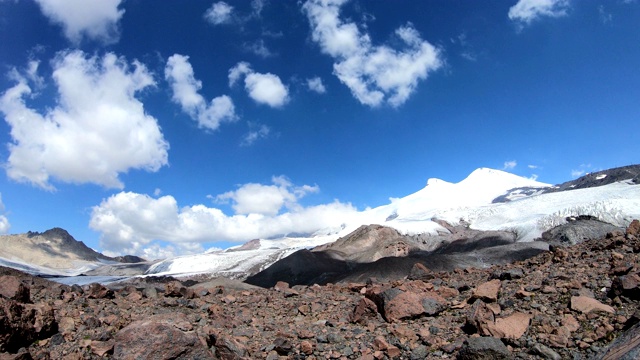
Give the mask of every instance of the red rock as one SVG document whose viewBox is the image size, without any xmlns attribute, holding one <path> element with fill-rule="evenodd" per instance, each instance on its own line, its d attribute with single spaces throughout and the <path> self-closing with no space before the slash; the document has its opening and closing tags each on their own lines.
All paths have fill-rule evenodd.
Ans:
<svg viewBox="0 0 640 360">
<path fill-rule="evenodd" d="M 300 351 L 305 354 L 307 355 L 311 355 L 313 352 L 313 347 L 312 343 L 306 340 L 303 340 L 300 344 Z"/>
<path fill-rule="evenodd" d="M 377 306 L 385 320 L 389 322 L 425 316 L 433 316 L 444 310 L 447 304 L 445 299 L 433 292 L 417 292 L 403 291 L 393 287 L 388 289 L 376 288 L 368 290 L 366 296 L 372 300 Z"/>
<path fill-rule="evenodd" d="M 501 282 L 499 279 L 495 279 L 484 283 L 477 286 L 473 293 L 472 297 L 476 299 L 480 299 L 486 302 L 496 302 L 498 298 L 499 291 L 501 287 Z"/>
<path fill-rule="evenodd" d="M 111 290 L 97 283 L 93 283 L 88 285 L 88 289 L 84 292 L 89 298 L 94 299 L 114 299 L 114 292 Z"/>
<path fill-rule="evenodd" d="M 30 303 L 30 288 L 19 280 L 17 277 L 8 275 L 4 276 L 0 276 L 0 296 L 1 296 L 7 299 L 13 300 L 24 303 Z"/>
<path fill-rule="evenodd" d="M 481 334 L 488 335 L 485 330 L 486 323 L 487 324 L 495 322 L 495 318 L 494 314 L 482 300 L 473 303 L 467 314 L 466 321 L 466 327 L 473 331 Z"/>
<path fill-rule="evenodd" d="M 356 323 L 356 322 L 361 323 L 365 323 L 368 318 L 376 318 L 377 314 L 377 307 L 375 303 L 371 300 L 367 298 L 362 298 L 355 307 L 352 312 L 349 316 L 349 321 Z"/>
<path fill-rule="evenodd" d="M 116 333 L 113 358 L 118 359 L 174 359 L 179 357 L 184 359 L 207 358 L 213 358 L 213 355 L 192 330 L 192 326 L 185 315 L 181 313 L 171 313 L 151 316 L 147 319 L 134 322 Z"/>
<path fill-rule="evenodd" d="M 632 235 L 637 237 L 640 236 L 640 221 L 636 219 L 634 220 L 633 220 L 627 228 L 626 230 L 626 234 L 628 235 Z"/>
<path fill-rule="evenodd" d="M 90 345 L 91 349 L 91 352 L 96 355 L 102 357 L 106 355 L 107 354 L 113 354 L 114 344 L 115 343 L 112 339 L 111 341 L 91 341 Z"/>
<path fill-rule="evenodd" d="M 289 284 L 286 282 L 282 281 L 278 281 L 274 287 L 275 290 L 280 291 L 284 291 L 290 288 Z"/>
<path fill-rule="evenodd" d="M 491 336 L 510 339 L 519 339 L 528 329 L 532 316 L 527 314 L 517 312 L 505 318 L 499 318 L 495 320 L 495 323 L 486 323 L 483 327 Z"/>
<path fill-rule="evenodd" d="M 165 284 L 165 291 L 164 296 L 167 297 L 182 297 L 186 295 L 187 289 L 181 282 L 177 281 L 171 281 Z"/>
<path fill-rule="evenodd" d="M 573 315 L 569 314 L 565 314 L 563 317 L 562 322 L 563 327 L 565 327 L 568 331 L 572 332 L 577 331 L 580 327 L 580 325 Z"/>
<path fill-rule="evenodd" d="M 582 313 L 599 312 L 615 313 L 614 309 L 611 306 L 604 304 L 597 300 L 586 296 L 571 296 L 571 302 L 570 306 L 572 310 L 578 311 Z"/>
</svg>

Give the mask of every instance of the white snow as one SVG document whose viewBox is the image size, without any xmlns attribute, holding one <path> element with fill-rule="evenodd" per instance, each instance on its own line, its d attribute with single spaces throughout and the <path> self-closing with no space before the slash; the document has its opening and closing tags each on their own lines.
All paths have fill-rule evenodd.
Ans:
<svg viewBox="0 0 640 360">
<path fill-rule="evenodd" d="M 601 175 L 596 176 L 596 180 L 600 180 L 606 178 L 607 176 L 607 174 L 599 174 Z"/>
</svg>

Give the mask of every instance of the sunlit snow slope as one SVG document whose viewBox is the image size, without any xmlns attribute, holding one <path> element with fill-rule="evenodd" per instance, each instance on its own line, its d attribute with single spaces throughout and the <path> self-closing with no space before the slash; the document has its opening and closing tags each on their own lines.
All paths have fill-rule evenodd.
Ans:
<svg viewBox="0 0 640 360">
<path fill-rule="evenodd" d="M 418 234 L 427 233 L 436 235 L 438 231 L 448 231 L 432 220 L 437 219 L 454 224 L 464 221 L 472 228 L 482 230 L 512 230 L 517 232 L 519 241 L 530 241 L 540 236 L 542 232 L 565 222 L 567 216 L 592 215 L 618 226 L 626 226 L 633 218 L 640 218 L 640 186 L 622 182 L 591 188 L 545 194 L 540 194 L 534 190 L 546 188 L 550 185 L 497 170 L 483 168 L 473 171 L 466 179 L 456 184 L 437 179 L 430 179 L 424 189 L 405 197 L 391 200 L 390 204 L 362 211 L 345 224 L 336 224 L 332 229 L 319 229 L 315 236 L 304 238 L 285 238 L 274 240 L 260 240 L 258 245 L 251 250 L 227 251 L 168 259 L 155 265 L 148 272 L 156 274 L 171 274 L 208 273 L 238 277 L 250 270 L 262 269 L 299 249 L 311 247 L 336 240 L 362 225 L 379 224 L 391 227 L 405 234 Z M 520 192 L 513 192 L 506 197 L 512 201 L 504 203 L 491 203 L 494 199 L 515 188 L 533 188 L 528 196 Z"/>
</svg>

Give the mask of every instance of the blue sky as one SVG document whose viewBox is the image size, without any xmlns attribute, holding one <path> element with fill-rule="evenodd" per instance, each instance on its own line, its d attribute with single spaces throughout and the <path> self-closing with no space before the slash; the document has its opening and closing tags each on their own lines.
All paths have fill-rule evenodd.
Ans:
<svg viewBox="0 0 640 360">
<path fill-rule="evenodd" d="M 0 0 L 0 144 L 0 158 L 5 176 L 0 176 L 0 233 L 20 233 L 62 227 L 90 246 L 111 255 L 133 253 L 151 258 L 200 251 L 288 233 L 307 233 L 340 223 L 343 217 L 418 191 L 432 176 L 457 183 L 478 167 L 497 168 L 547 183 L 560 183 L 595 170 L 638 163 L 637 126 L 640 116 L 640 2 L 627 0 L 396 1 L 332 0 L 282 1 L 74 0 Z"/>
</svg>

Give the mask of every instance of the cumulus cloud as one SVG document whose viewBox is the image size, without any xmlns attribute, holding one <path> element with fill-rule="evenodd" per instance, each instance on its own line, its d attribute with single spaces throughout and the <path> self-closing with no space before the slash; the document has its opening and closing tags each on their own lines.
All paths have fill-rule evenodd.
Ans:
<svg viewBox="0 0 640 360">
<path fill-rule="evenodd" d="M 197 121 L 199 126 L 211 130 L 215 130 L 219 127 L 221 122 L 231 122 L 237 120 L 235 112 L 235 107 L 231 98 L 225 95 L 219 96 L 213 99 L 207 104 L 205 98 L 198 92 L 202 87 L 202 83 L 194 77 L 194 72 L 192 67 L 188 60 L 188 56 L 175 54 L 168 59 L 165 69 L 165 78 L 170 83 L 173 94 L 172 99 L 175 103 L 180 105 L 183 111 L 188 114 L 193 120 Z"/>
<path fill-rule="evenodd" d="M 0 192 L 0 234 L 7 234 L 10 228 L 10 224 L 8 219 L 4 214 L 5 209 L 4 205 L 2 201 L 2 195 Z"/>
<path fill-rule="evenodd" d="M 244 81 L 245 89 L 250 97 L 258 103 L 267 105 L 274 108 L 281 107 L 289 101 L 289 92 L 288 87 L 284 85 L 278 76 L 270 73 L 259 73 L 252 70 L 249 63 L 245 62 L 240 62 L 228 71 L 229 85 L 234 86 L 244 76 Z"/>
<path fill-rule="evenodd" d="M 268 137 L 271 131 L 270 127 L 263 124 L 258 126 L 250 123 L 250 131 L 244 136 L 240 145 L 243 146 L 249 146 L 259 139 Z"/>
<path fill-rule="evenodd" d="M 5 120 L 11 128 L 12 141 L 8 146 L 10 154 L 5 166 L 9 178 L 21 182 L 28 182 L 45 189 L 55 189 L 50 183 L 51 178 L 70 183 L 92 183 L 113 188 L 120 188 L 124 186 L 117 176 L 131 169 L 140 169 L 155 172 L 168 163 L 168 145 L 155 118 L 145 113 L 143 103 L 136 98 L 136 94 L 155 84 L 153 77 L 144 65 L 135 60 L 130 65 L 125 58 L 108 53 L 102 57 L 94 56 L 90 57 L 81 51 L 59 52 L 51 63 L 57 92 L 56 106 L 40 112 L 27 106 L 25 99 L 33 96 L 28 77 L 18 77 L 16 85 L 5 92 L 0 98 L 0 110 L 5 116 Z"/>
<path fill-rule="evenodd" d="M 238 213 L 230 216 L 225 214 L 219 209 L 200 204 L 189 206 L 179 207 L 175 198 L 169 195 L 158 198 L 153 198 L 147 195 L 130 192 L 121 192 L 103 200 L 100 205 L 93 207 L 90 223 L 92 229 L 101 233 L 101 245 L 105 252 L 113 255 L 127 253 L 141 255 L 165 252 L 164 256 L 188 253 L 201 252 L 201 244 L 218 241 L 242 242 L 257 238 L 266 238 L 291 233 L 306 233 L 333 226 L 338 226 L 357 214 L 357 210 L 351 205 L 337 201 L 327 204 L 304 207 L 297 204 L 296 200 L 308 193 L 318 191 L 316 186 L 293 186 L 283 177 L 274 177 L 272 185 L 248 184 L 224 196 L 225 200 L 233 201 Z M 159 247 L 155 241 L 163 241 L 170 246 Z M 276 209 L 283 209 L 288 211 L 277 213 Z M 154 258 L 153 254 L 147 257 Z"/>
<path fill-rule="evenodd" d="M 569 0 L 519 0 L 519 2 L 510 8 L 508 14 L 509 19 L 524 24 L 529 24 L 535 20 L 542 17 L 559 17 L 566 16 L 569 8 Z"/>
<path fill-rule="evenodd" d="M 515 168 L 517 166 L 517 162 L 514 160 L 510 160 L 512 161 L 505 161 L 504 164 L 503 169 L 506 170 Z"/>
<path fill-rule="evenodd" d="M 307 84 L 308 88 L 312 91 L 320 94 L 324 94 L 326 91 L 326 89 L 320 77 L 316 77 L 308 79 L 307 80 Z"/>
<path fill-rule="evenodd" d="M 102 0 L 89 2 L 85 0 L 35 0 L 39 5 L 42 12 L 51 22 L 62 26 L 65 37 L 76 45 L 82 41 L 83 37 L 109 44 L 117 42 L 120 36 L 118 24 L 125 11 L 118 8 L 122 0 Z"/>
<path fill-rule="evenodd" d="M 442 66 L 441 53 L 427 41 L 422 40 L 417 30 L 409 23 L 397 29 L 393 35 L 404 45 L 396 49 L 386 45 L 373 45 L 369 34 L 361 31 L 355 23 L 341 20 L 340 9 L 348 0 L 308 0 L 302 7 L 308 17 L 312 31 L 312 38 L 320 47 L 322 51 L 334 59 L 333 73 L 348 87 L 360 103 L 373 107 L 386 103 L 394 107 L 404 104 L 416 88 L 420 80 L 425 80 L 429 74 Z"/>
<path fill-rule="evenodd" d="M 254 19 L 259 19 L 266 3 L 262 0 L 252 0 L 251 5 L 252 11 L 247 14 L 237 14 L 234 7 L 223 1 L 219 1 L 212 4 L 210 8 L 208 8 L 204 15 L 205 20 L 214 25 L 231 24 L 237 24 L 242 25 Z"/>
<path fill-rule="evenodd" d="M 205 12 L 204 17 L 207 21 L 214 25 L 218 25 L 228 23 L 230 23 L 232 19 L 233 6 L 230 5 L 223 1 L 218 1 L 220 2 L 213 3 L 211 7 Z"/>
<path fill-rule="evenodd" d="M 239 189 L 221 194 L 215 197 L 216 202 L 225 203 L 230 200 L 233 202 L 232 207 L 237 214 L 259 214 L 269 216 L 274 216 L 278 214 L 283 207 L 285 207 L 290 210 L 296 210 L 299 206 L 297 201 L 308 193 L 319 192 L 319 187 L 306 185 L 300 187 L 296 187 L 284 176 L 272 177 L 273 185 L 265 185 L 254 183 L 249 183 L 241 186 Z"/>
</svg>

